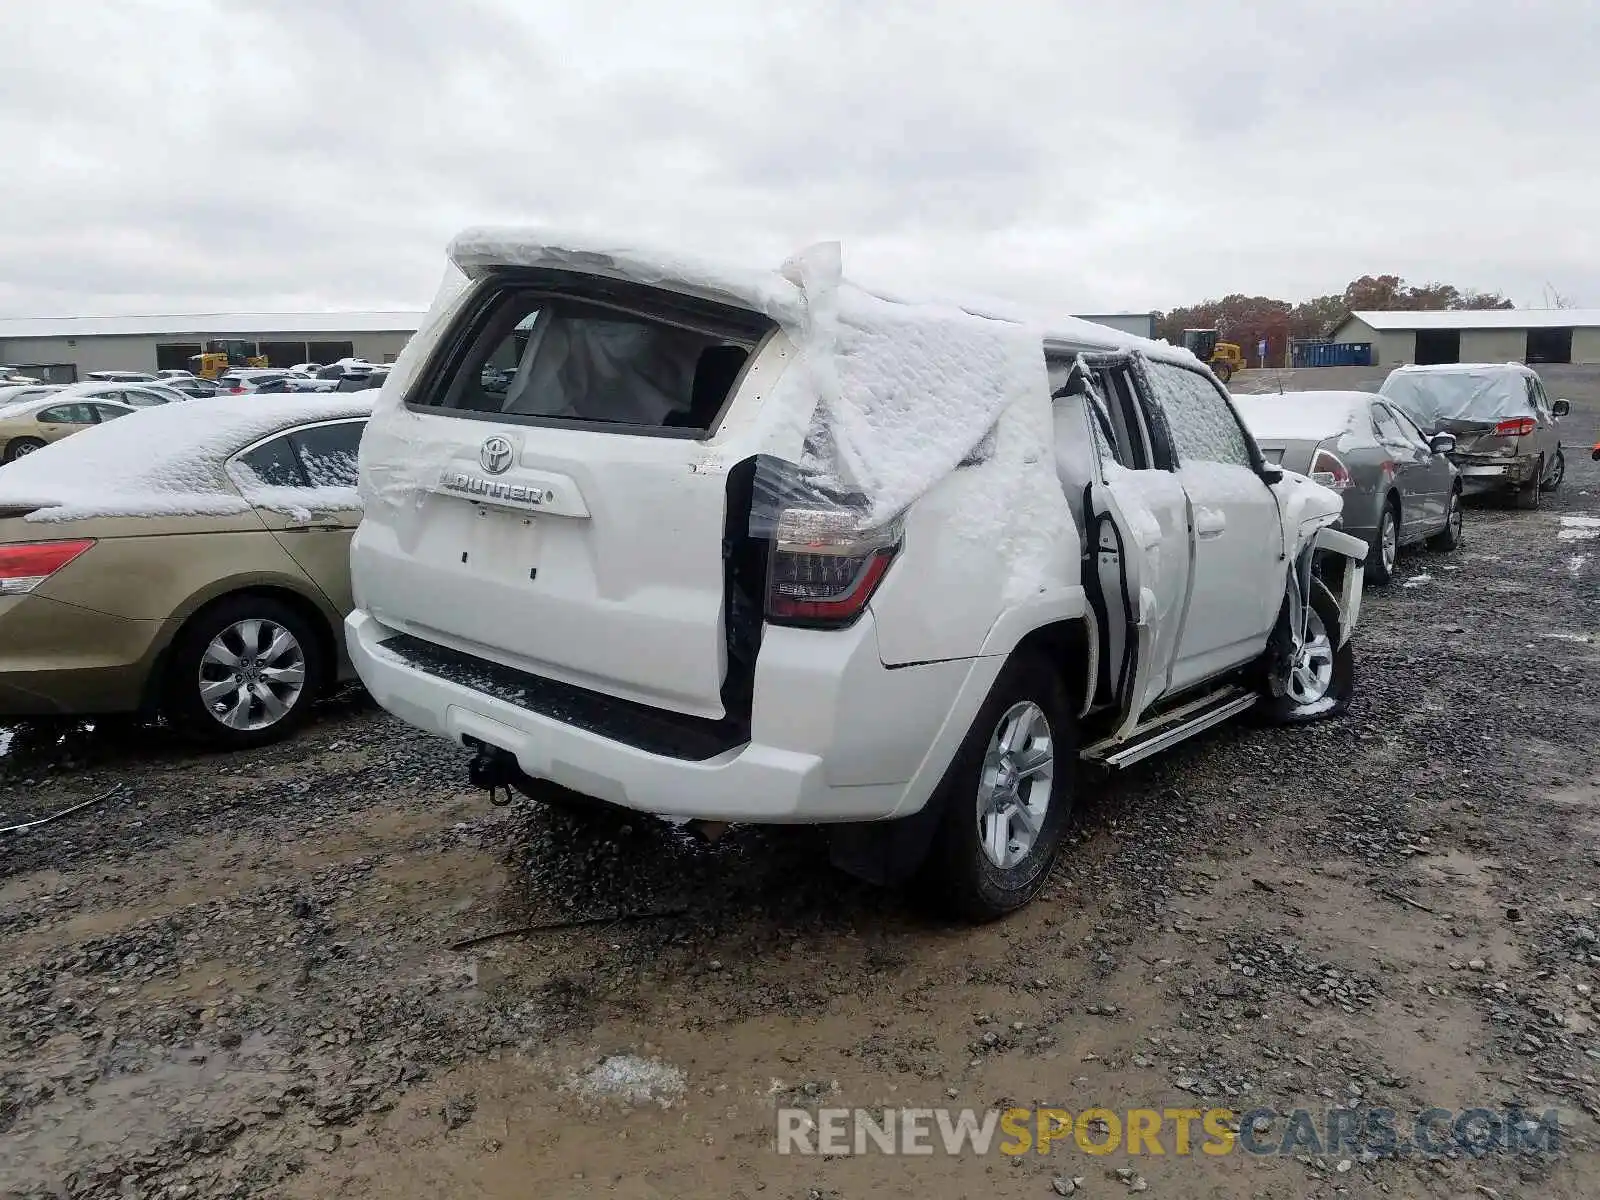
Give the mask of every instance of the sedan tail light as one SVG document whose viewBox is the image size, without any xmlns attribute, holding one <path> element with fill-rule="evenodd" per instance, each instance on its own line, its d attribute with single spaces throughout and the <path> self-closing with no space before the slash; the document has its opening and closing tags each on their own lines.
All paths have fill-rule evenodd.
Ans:
<svg viewBox="0 0 1600 1200">
<path fill-rule="evenodd" d="M 1339 457 L 1332 452 L 1324 449 L 1319 449 L 1314 456 L 1311 467 L 1310 477 L 1316 482 L 1335 491 L 1343 491 L 1354 487 L 1354 480 L 1347 467 Z"/>
<path fill-rule="evenodd" d="M 94 545 L 95 539 L 80 539 L 0 546 L 0 597 L 26 594 Z"/>
<path fill-rule="evenodd" d="M 771 558 L 766 604 L 766 619 L 776 624 L 842 629 L 857 620 L 883 578 L 902 541 L 898 522 L 873 530 L 859 530 L 857 513 L 848 509 L 786 508 L 778 516 Z"/>
<path fill-rule="evenodd" d="M 1531 417 L 1521 417 L 1498 422 L 1493 431 L 1494 436 L 1501 437 L 1514 437 L 1531 436 L 1536 430 L 1536 420 Z"/>
</svg>

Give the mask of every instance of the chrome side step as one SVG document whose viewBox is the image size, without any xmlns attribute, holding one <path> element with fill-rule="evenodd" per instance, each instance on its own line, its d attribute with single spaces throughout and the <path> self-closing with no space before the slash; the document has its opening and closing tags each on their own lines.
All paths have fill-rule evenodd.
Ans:
<svg viewBox="0 0 1600 1200">
<path fill-rule="evenodd" d="M 1189 702 L 1136 727 L 1127 738 L 1106 738 L 1079 752 L 1082 759 L 1110 768 L 1125 767 L 1162 751 L 1251 708 L 1258 700 L 1257 693 L 1234 686 L 1228 686 Z"/>
</svg>

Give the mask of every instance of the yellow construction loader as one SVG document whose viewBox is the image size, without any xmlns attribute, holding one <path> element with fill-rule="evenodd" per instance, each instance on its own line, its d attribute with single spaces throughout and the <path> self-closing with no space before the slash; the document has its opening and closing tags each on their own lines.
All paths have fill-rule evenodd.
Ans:
<svg viewBox="0 0 1600 1200">
<path fill-rule="evenodd" d="M 241 340 L 220 340 L 203 343 L 201 354 L 190 357 L 189 361 L 196 375 L 214 381 L 231 368 L 239 367 L 256 368 L 266 368 L 269 364 L 268 357 L 249 353 L 254 347 L 252 343 Z"/>
<path fill-rule="evenodd" d="M 1221 381 L 1226 384 L 1234 374 L 1246 366 L 1239 344 L 1219 341 L 1219 330 L 1209 329 L 1183 329 L 1183 347 L 1195 354 L 1201 361 L 1206 362 Z"/>
</svg>

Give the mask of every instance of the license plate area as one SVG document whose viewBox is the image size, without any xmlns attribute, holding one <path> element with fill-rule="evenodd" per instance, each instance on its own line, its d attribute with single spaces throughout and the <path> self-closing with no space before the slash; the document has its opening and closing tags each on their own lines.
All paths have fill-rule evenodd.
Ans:
<svg viewBox="0 0 1600 1200">
<path fill-rule="evenodd" d="M 541 558 L 544 519 L 532 513 L 454 499 L 439 498 L 438 505 L 448 513 L 448 519 L 434 522 L 432 557 L 446 565 L 480 579 L 508 582 L 535 580 Z"/>
</svg>

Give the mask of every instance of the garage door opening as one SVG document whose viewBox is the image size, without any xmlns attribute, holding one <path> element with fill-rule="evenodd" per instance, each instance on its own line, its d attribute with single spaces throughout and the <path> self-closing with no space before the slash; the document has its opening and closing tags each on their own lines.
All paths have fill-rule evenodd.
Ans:
<svg viewBox="0 0 1600 1200">
<path fill-rule="evenodd" d="M 1526 363 L 1531 364 L 1567 364 L 1571 362 L 1573 329 L 1569 328 L 1546 328 L 1542 329 L 1530 329 L 1527 334 Z"/>
<path fill-rule="evenodd" d="M 1452 364 L 1460 362 L 1460 330 L 1419 330 L 1416 334 L 1415 364 L 1422 365 Z"/>
<path fill-rule="evenodd" d="M 202 350 L 201 343 L 168 343 L 156 345 L 156 366 L 158 370 L 197 370 L 197 364 L 191 361 L 192 356 L 200 354 Z"/>
</svg>

